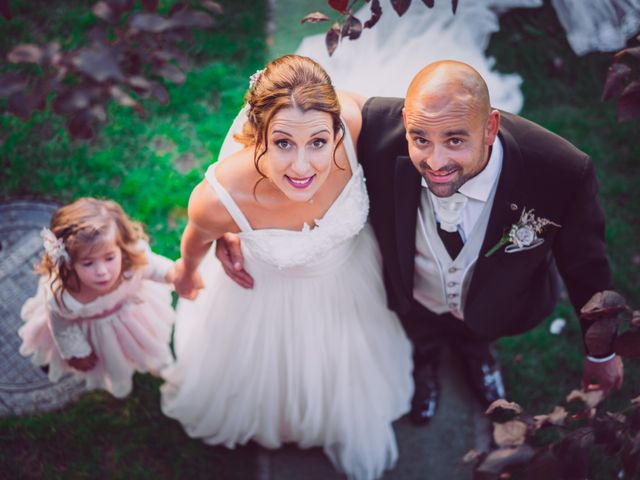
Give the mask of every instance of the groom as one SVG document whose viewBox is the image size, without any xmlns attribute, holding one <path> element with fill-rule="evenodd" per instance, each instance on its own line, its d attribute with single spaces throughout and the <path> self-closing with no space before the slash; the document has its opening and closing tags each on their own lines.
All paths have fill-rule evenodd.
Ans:
<svg viewBox="0 0 640 480">
<path fill-rule="evenodd" d="M 435 413 L 439 396 L 436 359 L 444 343 L 462 355 L 468 380 L 484 406 L 505 395 L 500 371 L 490 347 L 492 340 L 530 330 L 550 314 L 558 298 L 560 273 L 575 309 L 582 307 L 594 293 L 611 288 L 611 277 L 605 252 L 603 214 L 597 200 L 597 185 L 591 160 L 567 141 L 521 117 L 491 109 L 486 83 L 474 69 L 465 64 L 446 60 L 429 65 L 415 76 L 404 99 L 372 97 L 362 104 L 363 123 L 358 142 L 358 157 L 364 168 L 370 200 L 370 219 L 382 251 L 388 304 L 397 313 L 414 345 L 416 387 L 410 417 L 417 424 L 426 424 Z M 583 383 L 594 380 L 606 391 L 620 386 L 623 374 L 622 361 L 614 354 L 598 358 L 586 354 Z M 237 244 L 220 242 L 218 256 L 230 273 L 240 253 Z"/>
</svg>

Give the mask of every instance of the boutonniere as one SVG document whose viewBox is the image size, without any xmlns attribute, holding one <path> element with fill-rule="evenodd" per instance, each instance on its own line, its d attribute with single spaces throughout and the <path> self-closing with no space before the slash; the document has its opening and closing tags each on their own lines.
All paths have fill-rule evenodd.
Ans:
<svg viewBox="0 0 640 480">
<path fill-rule="evenodd" d="M 547 226 L 561 227 L 561 225 L 542 217 L 537 217 L 533 214 L 534 208 L 528 211 L 524 208 L 518 222 L 512 225 L 510 229 L 503 235 L 496 245 L 491 248 L 484 256 L 489 257 L 503 246 L 506 245 L 505 252 L 510 253 L 531 249 L 543 243 L 545 239 L 539 238 Z"/>
</svg>

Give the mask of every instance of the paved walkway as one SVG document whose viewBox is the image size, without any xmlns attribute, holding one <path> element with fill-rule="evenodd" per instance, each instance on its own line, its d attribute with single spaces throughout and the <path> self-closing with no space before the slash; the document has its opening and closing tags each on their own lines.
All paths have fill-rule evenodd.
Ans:
<svg viewBox="0 0 640 480">
<path fill-rule="evenodd" d="M 490 437 L 490 424 L 463 381 L 460 361 L 448 352 L 444 352 L 441 360 L 440 377 L 442 388 L 442 400 L 436 416 L 427 427 L 414 427 L 405 416 L 394 424 L 399 446 L 399 461 L 396 468 L 386 474 L 383 480 L 466 480 L 472 478 L 471 467 L 462 464 L 462 457 L 471 449 L 486 450 Z M 319 448 L 304 450 L 293 447 L 287 447 L 276 451 L 261 450 L 258 456 L 258 480 L 331 480 L 346 479 L 346 476 L 338 475 Z"/>
<path fill-rule="evenodd" d="M 45 373 L 19 354 L 20 339 L 17 334 L 17 329 L 21 326 L 20 309 L 25 300 L 35 293 L 37 281 L 33 268 L 42 254 L 42 243 L 39 233 L 43 226 L 48 226 L 55 205 L 33 202 L 11 202 L 0 204 L 0 410 L 0 416 L 23 414 L 36 411 L 46 411 L 58 408 L 79 396 L 84 390 L 83 383 L 68 375 L 56 384 L 50 383 Z"/>
</svg>

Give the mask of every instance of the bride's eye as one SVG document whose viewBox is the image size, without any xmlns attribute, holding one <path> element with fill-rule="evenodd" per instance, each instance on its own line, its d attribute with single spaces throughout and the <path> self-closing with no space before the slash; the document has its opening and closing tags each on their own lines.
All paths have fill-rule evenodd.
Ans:
<svg viewBox="0 0 640 480">
<path fill-rule="evenodd" d="M 317 149 L 319 149 L 323 147 L 323 146 L 327 144 L 327 141 L 324 139 L 316 139 L 312 141 L 312 146 Z"/>
<path fill-rule="evenodd" d="M 287 150 L 291 147 L 291 143 L 288 140 L 282 139 L 278 140 L 277 140 L 274 142 L 276 146 L 283 150 Z"/>
</svg>

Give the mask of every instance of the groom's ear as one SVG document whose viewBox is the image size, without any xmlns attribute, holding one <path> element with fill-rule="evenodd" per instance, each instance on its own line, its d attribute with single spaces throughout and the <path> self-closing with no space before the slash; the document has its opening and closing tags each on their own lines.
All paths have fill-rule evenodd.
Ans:
<svg viewBox="0 0 640 480">
<path fill-rule="evenodd" d="M 498 133 L 500 124 L 500 113 L 498 110 L 492 109 L 488 117 L 485 129 L 485 145 L 492 145 L 494 142 Z"/>
<path fill-rule="evenodd" d="M 405 108 L 404 106 L 402 109 L 403 124 L 405 128 L 405 131 L 407 128 L 406 113 Z"/>
</svg>

